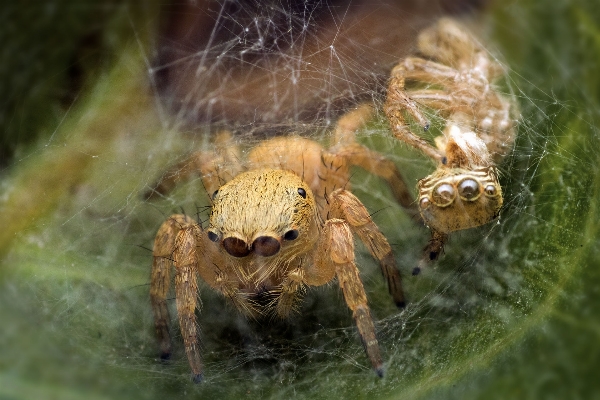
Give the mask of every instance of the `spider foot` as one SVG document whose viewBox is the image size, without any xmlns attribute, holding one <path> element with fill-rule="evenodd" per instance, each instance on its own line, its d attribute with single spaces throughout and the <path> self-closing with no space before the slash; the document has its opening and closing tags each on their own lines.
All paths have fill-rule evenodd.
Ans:
<svg viewBox="0 0 600 400">
<path fill-rule="evenodd" d="M 194 374 L 192 377 L 193 382 L 196 384 L 198 384 L 202 382 L 203 380 L 203 374 L 201 373 L 199 374 Z"/>
<path fill-rule="evenodd" d="M 436 261 L 439 257 L 443 250 L 444 244 L 447 242 L 448 236 L 447 234 L 436 231 L 432 229 L 432 236 L 427 246 L 423 250 L 423 255 L 420 261 L 418 266 L 413 269 L 412 274 L 414 276 L 420 274 L 421 270 L 425 267 L 431 263 Z"/>
</svg>

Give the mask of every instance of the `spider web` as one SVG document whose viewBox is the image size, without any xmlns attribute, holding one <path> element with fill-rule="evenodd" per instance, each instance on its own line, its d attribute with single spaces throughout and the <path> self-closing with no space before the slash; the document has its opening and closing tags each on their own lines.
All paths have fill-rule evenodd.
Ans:
<svg viewBox="0 0 600 400">
<path fill-rule="evenodd" d="M 272 135 L 298 133 L 328 146 L 335 120 L 352 105 L 367 101 L 380 111 L 390 68 L 403 56 L 415 52 L 414 39 L 420 30 L 448 11 L 442 6 L 331 1 L 290 2 L 212 2 L 171 7 L 173 24 L 165 26 L 149 50 L 144 43 L 144 28 L 129 14 L 134 33 L 132 42 L 115 69 L 122 71 L 101 78 L 82 111 L 73 111 L 75 122 L 65 124 L 29 156 L 17 161 L 15 167 L 68 145 L 68 153 L 86 160 L 85 176 L 63 196 L 57 209 L 20 234 L 6 259 L 23 271 L 3 287 L 2 302 L 15 304 L 2 312 L 12 323 L 0 339 L 32 344 L 21 364 L 8 366 L 1 385 L 18 394 L 23 384 L 42 376 L 42 390 L 76 398 L 79 391 L 96 390 L 114 397 L 203 396 L 238 397 L 249 394 L 269 398 L 292 396 L 313 398 L 390 396 L 399 392 L 418 397 L 455 382 L 522 337 L 558 294 L 551 287 L 567 279 L 555 265 L 585 237 L 568 219 L 561 221 L 552 214 L 561 204 L 546 186 L 555 183 L 552 173 L 543 168 L 546 157 L 565 159 L 558 137 L 572 130 L 561 124 L 558 118 L 571 107 L 502 60 L 502 49 L 487 48 L 507 72 L 497 88 L 517 101 L 522 115 L 514 150 L 500 166 L 505 203 L 499 222 L 453 234 L 439 262 L 415 278 L 410 275 L 430 234 L 410 221 L 380 179 L 356 169 L 349 183 L 392 245 L 410 302 L 404 311 L 395 309 L 376 264 L 360 244 L 357 256 L 385 361 L 386 377 L 378 380 L 370 369 L 354 325 L 336 282 L 309 290 L 298 313 L 286 321 L 249 321 L 239 315 L 222 297 L 201 284 L 202 311 L 197 314 L 206 375 L 203 385 L 191 385 L 172 297 L 170 301 L 174 354 L 168 362 L 159 361 L 148 294 L 152 241 L 160 223 L 171 214 L 182 212 L 205 221 L 209 202 L 199 179 L 191 179 L 158 201 L 144 201 L 141 195 L 167 167 L 183 160 L 197 149 L 211 149 L 211 136 L 220 129 L 231 129 L 244 155 L 255 144 Z M 434 169 L 431 161 L 391 137 L 382 112 L 357 134 L 360 142 L 394 160 L 411 186 Z M 498 30 L 508 29 L 504 20 L 487 16 L 484 24 L 466 20 L 486 42 Z M 562 181 L 559 192 L 567 199 L 571 190 L 583 211 L 588 206 L 577 186 Z M 432 138 L 443 126 L 443 119 L 428 109 Z M 560 245 L 545 243 L 543 237 L 567 236 Z M 3 184 L 6 199 L 18 183 L 10 180 Z M 15 350 L 7 349 L 6 358 L 19 358 Z M 565 207 L 560 214 L 571 218 L 573 210 Z M 390 20 L 400 26 L 390 34 Z M 61 368 L 42 368 L 59 361 Z M 100 144 L 92 140 L 97 129 Z"/>
</svg>

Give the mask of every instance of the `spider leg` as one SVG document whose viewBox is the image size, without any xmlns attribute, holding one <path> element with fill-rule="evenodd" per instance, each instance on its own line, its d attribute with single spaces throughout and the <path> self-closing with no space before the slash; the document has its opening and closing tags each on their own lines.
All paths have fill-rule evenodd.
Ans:
<svg viewBox="0 0 600 400">
<path fill-rule="evenodd" d="M 241 169 L 239 150 L 232 142 L 231 133 L 227 131 L 223 131 L 216 135 L 214 143 L 216 147 L 216 152 L 197 151 L 193 153 L 186 159 L 170 167 L 157 182 L 151 185 L 151 189 L 144 193 L 144 198 L 148 200 L 155 199 L 169 193 L 180 183 L 190 179 L 195 176 L 200 175 L 207 193 L 210 195 L 222 185 L 223 181 L 227 181 L 239 173 Z"/>
<path fill-rule="evenodd" d="M 296 306 L 301 294 L 306 290 L 306 282 L 304 277 L 305 273 L 304 269 L 300 268 L 297 268 L 288 273 L 288 274 L 281 285 L 280 292 L 275 309 L 277 315 L 282 318 L 286 318 Z"/>
<path fill-rule="evenodd" d="M 188 223 L 177 234 L 175 241 L 174 262 L 176 269 L 175 281 L 176 303 L 181 332 L 184 342 L 185 350 L 193 375 L 193 379 L 195 383 L 201 382 L 203 378 L 203 366 L 198 345 L 197 326 L 195 311 L 201 305 L 198 300 L 198 285 L 196 276 L 198 261 L 198 254 L 197 247 L 199 243 L 200 233 L 200 227 L 194 223 Z"/>
<path fill-rule="evenodd" d="M 483 50 L 479 44 L 475 42 L 469 33 L 460 25 L 451 18 L 441 18 L 438 22 L 420 33 L 418 39 L 418 46 L 420 51 L 426 56 L 435 58 L 445 64 L 458 66 L 469 63 L 474 52 Z"/>
<path fill-rule="evenodd" d="M 459 70 L 442 63 L 437 62 L 417 57 L 407 57 L 392 69 L 391 77 L 397 84 L 398 89 L 405 90 L 405 81 L 409 80 L 447 87 L 454 85 L 461 74 Z"/>
<path fill-rule="evenodd" d="M 346 303 L 351 310 L 365 350 L 373 368 L 379 377 L 383 377 L 383 364 L 372 318 L 368 307 L 366 294 L 354 259 L 354 247 L 352 233 L 347 223 L 340 219 L 330 219 L 325 224 L 323 231 L 323 240 L 319 242 L 315 255 L 315 269 L 324 271 L 323 276 L 334 270 L 337 276 L 339 285 L 342 290 Z"/>
<path fill-rule="evenodd" d="M 151 185 L 151 189 L 145 192 L 143 196 L 145 200 L 153 200 L 166 195 L 182 182 L 186 181 L 197 175 L 199 171 L 202 171 L 203 179 L 209 195 L 220 186 L 218 179 L 218 166 L 223 164 L 223 159 L 215 154 L 200 151 L 194 153 L 186 159 L 170 167 L 162 176 L 158 181 Z"/>
<path fill-rule="evenodd" d="M 452 18 L 440 18 L 438 22 L 420 33 L 418 39 L 418 47 L 421 53 L 428 57 L 434 58 L 440 62 L 461 69 L 476 69 L 486 74 L 487 78 L 491 80 L 503 74 L 503 70 L 499 64 L 490 59 L 489 55 L 480 43 L 470 34 L 468 30 Z"/>
<path fill-rule="evenodd" d="M 437 162 L 441 162 L 442 157 L 433 146 L 430 145 L 427 141 L 411 132 L 402 112 L 407 111 L 414 116 L 418 116 L 417 119 L 426 131 L 429 127 L 429 123 L 421 113 L 416 104 L 405 92 L 391 87 L 388 90 L 388 95 L 384 110 L 390 122 L 390 126 L 393 134 L 396 138 L 416 148 Z"/>
<path fill-rule="evenodd" d="M 420 216 L 417 207 L 405 181 L 395 164 L 380 153 L 371 150 L 356 142 L 355 137 L 356 131 L 362 127 L 369 119 L 373 117 L 374 111 L 372 107 L 366 103 L 345 114 L 338 120 L 334 133 L 334 142 L 336 145 L 324 154 L 334 157 L 339 156 L 348 164 L 358 166 L 373 174 L 377 175 L 386 180 L 397 202 L 405 208 L 412 220 L 419 220 Z"/>
<path fill-rule="evenodd" d="M 384 179 L 390 188 L 395 199 L 405 210 L 413 221 L 420 222 L 421 220 L 417 205 L 403 177 L 394 162 L 377 152 L 369 149 L 358 143 L 355 142 L 350 144 L 333 149 L 337 155 L 342 156 L 351 165 L 359 166 L 369 172 Z"/>
<path fill-rule="evenodd" d="M 367 210 L 361 202 L 349 191 L 339 189 L 330 194 L 331 213 L 334 218 L 340 218 L 346 221 L 351 230 L 359 236 L 370 252 L 373 257 L 379 261 L 382 274 L 386 280 L 389 292 L 398 307 L 405 307 L 405 298 L 402 286 L 402 279 L 389 243 L 377 226 L 372 220 Z"/>
<path fill-rule="evenodd" d="M 340 117 L 337 122 L 334 131 L 334 143 L 345 145 L 355 143 L 355 133 L 364 126 L 366 122 L 370 120 L 374 115 L 374 111 L 373 107 L 365 103 L 350 111 Z"/>
<path fill-rule="evenodd" d="M 169 330 L 169 312 L 166 304 L 166 300 L 170 285 L 170 271 L 175 240 L 177 234 L 180 228 L 192 222 L 191 219 L 183 215 L 173 215 L 164 222 L 159 229 L 155 238 L 153 252 L 153 262 L 151 276 L 151 283 L 150 294 L 155 323 L 155 329 L 161 352 L 161 359 L 169 359 L 171 352 L 171 344 Z"/>
<path fill-rule="evenodd" d="M 442 112 L 460 112 L 473 115 L 473 110 L 477 103 L 478 98 L 470 93 L 463 93 L 455 92 L 451 94 L 449 90 L 419 89 L 421 90 L 411 90 L 409 93 L 411 98 L 420 104 Z"/>
<path fill-rule="evenodd" d="M 161 225 L 155 239 L 153 252 L 154 258 L 151 276 L 151 302 L 154 314 L 156 334 L 161 351 L 161 359 L 169 358 L 171 351 L 171 343 L 169 331 L 169 315 L 166 300 L 170 284 L 170 273 L 171 263 L 176 267 L 175 282 L 176 306 L 187 357 L 194 375 L 194 381 L 199 383 L 202 379 L 202 365 L 197 343 L 196 321 L 194 312 L 198 305 L 196 271 L 198 263 L 198 252 L 197 248 L 200 243 L 200 227 L 190 218 L 184 215 L 179 214 L 172 216 Z"/>
<path fill-rule="evenodd" d="M 423 80 L 430 77 L 428 71 L 416 70 L 407 67 L 411 67 L 410 60 L 418 60 L 417 65 L 423 65 L 428 62 L 426 60 L 409 58 L 399 64 L 393 69 L 387 92 L 387 97 L 384 109 L 390 123 L 391 130 L 395 137 L 420 150 L 425 154 L 436 161 L 441 162 L 442 156 L 437 150 L 425 140 L 419 136 L 411 132 L 407 124 L 403 113 L 408 112 L 426 131 L 429 127 L 429 123 L 414 100 L 405 92 L 405 79 L 414 79 Z M 452 72 L 456 75 L 457 71 L 445 66 L 443 66 L 451 72 L 446 72 L 447 76 Z M 443 77 L 444 75 L 441 71 L 439 76 Z M 448 82 L 451 79 L 447 77 Z"/>
<path fill-rule="evenodd" d="M 422 269 L 430 263 L 436 261 L 443 250 L 444 245 L 448 239 L 448 235 L 438 231 L 431 229 L 432 235 L 428 245 L 424 248 L 423 252 L 423 256 L 419 263 L 419 265 L 413 269 L 412 274 L 414 275 L 418 275 Z"/>
<path fill-rule="evenodd" d="M 455 100 L 454 96 L 450 94 L 446 90 L 434 89 L 419 89 L 415 90 L 410 90 L 410 98 L 423 105 L 429 107 L 433 109 L 442 111 L 451 109 L 453 107 Z"/>
</svg>

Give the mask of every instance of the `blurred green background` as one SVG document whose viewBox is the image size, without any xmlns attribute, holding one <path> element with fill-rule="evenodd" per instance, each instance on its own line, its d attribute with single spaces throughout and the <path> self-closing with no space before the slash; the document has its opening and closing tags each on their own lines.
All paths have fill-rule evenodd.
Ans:
<svg viewBox="0 0 600 400">
<path fill-rule="evenodd" d="M 182 186 L 172 197 L 150 205 L 138 196 L 166 165 L 193 147 L 204 145 L 204 138 L 178 133 L 150 94 L 147 69 L 158 23 L 158 8 L 127 3 L 76 3 L 55 1 L 28 7 L 8 6 L 1 12 L 2 58 L 2 169 L 0 182 L 0 398 L 232 398 L 247 397 L 284 398 L 599 398 L 600 386 L 596 378 L 600 363 L 600 256 L 598 243 L 599 139 L 596 122 L 600 108 L 600 12 L 592 0 L 553 1 L 493 2 L 480 18 L 483 33 L 490 48 L 510 70 L 506 85 L 519 100 L 522 118 L 515 150 L 501 168 L 507 203 L 500 224 L 454 235 L 439 265 L 416 278 L 409 276 L 428 234 L 413 227 L 378 181 L 358 172 L 352 178 L 358 194 L 372 210 L 381 210 L 373 217 L 394 246 L 412 304 L 402 314 L 393 309 L 375 266 L 365 254 L 359 258 L 386 361 L 387 375 L 381 381 L 371 373 L 348 312 L 335 286 L 309 292 L 300 315 L 288 324 L 260 324 L 242 320 L 220 297 L 202 287 L 204 308 L 200 316 L 207 382 L 193 386 L 176 326 L 174 360 L 164 364 L 158 360 L 148 296 L 150 245 L 161 220 L 181 206 L 190 214 L 206 203 L 194 182 Z M 385 126 L 374 122 L 361 140 L 393 157 L 412 183 L 430 170 L 426 161 L 385 135 Z"/>
</svg>

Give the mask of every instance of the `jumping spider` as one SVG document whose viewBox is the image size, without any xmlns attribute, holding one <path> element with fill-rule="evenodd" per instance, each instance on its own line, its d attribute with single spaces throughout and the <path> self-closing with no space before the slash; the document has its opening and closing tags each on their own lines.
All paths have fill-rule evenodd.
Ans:
<svg viewBox="0 0 600 400">
<path fill-rule="evenodd" d="M 369 107 L 363 106 L 343 116 L 337 123 L 334 135 L 336 145 L 327 150 L 314 141 L 296 136 L 274 138 L 263 142 L 251 150 L 244 163 L 228 132 L 217 135 L 215 152 L 199 152 L 167 171 L 145 196 L 152 199 L 168 192 L 180 181 L 196 174 L 200 176 L 208 193 L 212 193 L 212 205 L 207 228 L 184 214 L 171 215 L 160 227 L 154 241 L 151 281 L 151 299 L 157 335 L 163 357 L 169 357 L 171 348 L 166 300 L 170 284 L 170 266 L 175 265 L 175 293 L 178 316 L 186 352 L 195 383 L 202 380 L 203 369 L 197 338 L 195 309 L 199 307 L 197 274 L 211 287 L 232 301 L 238 310 L 249 316 L 275 315 L 284 318 L 293 311 L 306 287 L 323 285 L 336 278 L 351 311 L 368 358 L 379 377 L 383 375 L 382 360 L 366 295 L 355 260 L 353 234 L 358 235 L 380 266 L 392 297 L 398 307 L 403 307 L 405 300 L 399 271 L 387 240 L 372 220 L 364 205 L 348 190 L 349 170 L 351 165 L 359 166 L 387 181 L 396 199 L 413 217 L 418 214 L 415 204 L 399 172 L 393 162 L 355 142 L 354 133 L 372 113 Z"/>
<path fill-rule="evenodd" d="M 481 45 L 457 22 L 448 18 L 443 18 L 420 34 L 418 38 L 418 47 L 421 53 L 429 59 L 408 57 L 393 68 L 388 88 L 386 103 L 384 109 L 395 137 L 418 149 L 438 163 L 436 172 L 418 182 L 420 213 L 426 225 L 431 228 L 432 237 L 418 266 L 412 271 L 415 275 L 428 263 L 437 259 L 450 232 L 479 226 L 497 218 L 503 201 L 496 165 L 511 149 L 515 138 L 515 108 L 512 102 L 497 91 L 491 83 L 504 73 L 501 66 L 493 60 Z M 438 111 L 446 120 L 443 136 L 435 138 L 436 148 L 411 131 L 405 121 L 404 112 L 410 114 L 426 131 L 430 124 L 420 110 L 419 104 Z M 431 85 L 426 88 L 405 89 L 406 80 Z"/>
</svg>

